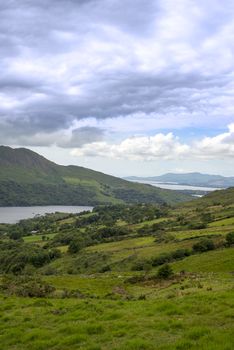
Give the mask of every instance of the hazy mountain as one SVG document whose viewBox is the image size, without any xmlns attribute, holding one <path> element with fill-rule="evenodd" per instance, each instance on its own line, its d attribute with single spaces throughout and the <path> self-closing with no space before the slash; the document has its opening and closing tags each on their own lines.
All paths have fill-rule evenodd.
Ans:
<svg viewBox="0 0 234 350">
<path fill-rule="evenodd" d="M 131 182 L 78 166 L 61 166 L 50 161 L 30 150 L 22 148 L 16 149 L 4 146 L 0 146 L 0 206 L 29 205 L 50 205 L 54 204 L 67 205 L 95 205 L 103 203 L 146 202 L 167 203 L 171 204 L 191 199 L 190 196 L 177 192 L 156 188 L 149 185 L 139 184 Z"/>
<path fill-rule="evenodd" d="M 150 181 L 169 183 L 175 183 L 181 185 L 186 185 L 199 186 L 210 187 L 225 188 L 234 186 L 234 177 L 226 177 L 219 175 L 215 175 L 203 174 L 196 172 L 191 173 L 183 173 L 179 174 L 173 173 L 168 173 L 160 176 L 146 177 L 137 177 L 133 176 L 125 178 L 125 179 L 133 181 L 143 180 Z"/>
</svg>

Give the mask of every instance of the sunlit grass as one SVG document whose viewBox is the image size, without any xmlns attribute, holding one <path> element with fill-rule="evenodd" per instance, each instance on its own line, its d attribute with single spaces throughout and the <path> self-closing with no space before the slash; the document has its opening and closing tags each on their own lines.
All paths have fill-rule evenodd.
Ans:
<svg viewBox="0 0 234 350">
<path fill-rule="evenodd" d="M 198 272 L 196 273 L 203 272 L 225 272 L 229 273 L 231 278 L 231 272 L 234 272 L 234 248 L 227 248 L 208 252 L 204 254 L 193 255 L 186 258 L 184 260 L 178 261 L 172 264 L 173 267 L 176 271 L 185 270 L 189 272 Z"/>
<path fill-rule="evenodd" d="M 36 234 L 28 236 L 23 237 L 24 241 L 27 243 L 33 243 L 44 242 L 44 241 L 52 239 L 56 234 L 57 233 L 47 233 L 49 234 L 45 233 L 47 234 Z M 45 239 L 43 241 L 43 237 L 44 235 Z"/>
<path fill-rule="evenodd" d="M 232 312 L 234 305 L 233 292 L 227 290 L 222 292 L 199 291 L 199 295 L 195 293 L 181 295 L 180 297 L 171 299 L 163 298 L 141 301 L 128 301 L 96 299 L 50 299 L 44 300 L 16 298 L 7 298 L 0 304 L 1 318 L 1 348 L 5 350 L 44 350 L 48 349 L 55 350 L 97 349 L 106 350 L 112 349 L 117 350 L 167 349 L 171 350 L 188 349 L 213 349 L 220 350 L 233 348 L 233 336 L 234 329 Z"/>
<path fill-rule="evenodd" d="M 234 217 L 230 217 L 232 218 L 221 219 L 223 220 L 218 220 L 213 222 L 208 225 L 210 227 L 218 227 L 229 226 L 233 225 L 233 231 L 234 229 Z"/>
</svg>

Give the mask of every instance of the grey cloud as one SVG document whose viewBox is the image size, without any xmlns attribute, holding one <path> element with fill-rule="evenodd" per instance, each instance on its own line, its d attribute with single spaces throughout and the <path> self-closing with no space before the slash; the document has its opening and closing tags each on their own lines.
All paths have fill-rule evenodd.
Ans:
<svg viewBox="0 0 234 350">
<path fill-rule="evenodd" d="M 233 45 L 230 40 L 232 36 L 234 11 L 232 2 L 227 0 L 220 6 L 219 0 L 197 1 L 195 10 L 188 8 L 189 1 L 184 1 L 188 16 L 188 28 L 182 28 L 182 34 L 174 38 L 178 26 L 177 19 L 173 25 L 173 17 L 166 5 L 171 3 L 172 14 L 173 1 L 155 1 L 127 0 L 121 3 L 117 0 L 68 0 L 52 1 L 13 0 L 0 4 L 0 134 L 1 142 L 18 144 L 39 142 L 35 135 L 41 135 L 42 145 L 51 144 L 48 136 L 67 131 L 77 121 L 92 117 L 101 120 L 107 118 L 127 117 L 136 113 L 154 113 L 161 116 L 174 113 L 174 121 L 179 118 L 182 110 L 190 122 L 193 118 L 193 112 L 202 119 L 205 114 L 210 118 L 226 116 L 228 122 L 234 115 L 229 111 L 231 103 L 230 89 L 233 79 L 234 65 L 225 59 L 233 54 Z M 100 141 L 104 136 L 104 130 L 84 129 L 73 130 L 71 141 L 60 141 L 60 147 L 77 147 L 89 140 Z M 163 19 L 172 23 L 173 28 L 160 28 L 160 24 Z M 224 27 L 230 25 L 229 31 L 223 35 Z M 217 96 L 222 97 L 225 102 L 215 100 Z M 191 59 L 186 58 L 186 54 L 191 55 Z M 159 47 L 154 48 L 157 43 Z"/>
<path fill-rule="evenodd" d="M 16 128 L 6 127 L 2 128 L 1 122 L 0 125 L 0 139 L 2 143 L 11 144 L 15 144 L 15 140 L 21 144 L 28 146 L 48 146 L 55 145 L 60 147 L 67 148 L 81 147 L 86 144 L 94 142 L 99 142 L 103 140 L 104 134 L 104 130 L 96 127 L 83 127 L 77 128 L 71 131 L 57 130 L 50 131 L 46 130 L 40 130 L 39 128 L 31 133 L 29 129 L 23 130 L 23 125 L 17 125 Z"/>
<path fill-rule="evenodd" d="M 75 129 L 72 132 L 71 138 L 62 142 L 57 142 L 57 145 L 61 147 L 73 148 L 74 147 L 80 147 L 86 144 L 89 144 L 93 142 L 98 142 L 102 140 L 104 135 L 104 131 L 101 129 L 94 127 L 83 127 Z"/>
</svg>

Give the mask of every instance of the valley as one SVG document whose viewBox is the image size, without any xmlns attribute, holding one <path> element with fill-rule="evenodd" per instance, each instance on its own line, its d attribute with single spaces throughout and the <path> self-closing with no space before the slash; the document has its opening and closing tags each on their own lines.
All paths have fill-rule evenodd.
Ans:
<svg viewBox="0 0 234 350">
<path fill-rule="evenodd" d="M 70 349 L 127 349 L 167 349 L 171 350 L 188 349 L 215 349 L 220 350 L 233 348 L 233 329 L 234 294 L 233 290 L 234 254 L 234 188 L 216 191 L 200 199 L 174 206 L 150 204 L 112 205 L 95 207 L 93 211 L 78 214 L 58 213 L 23 221 L 14 225 L 1 225 L 1 251 L 0 255 L 1 269 L 1 342 L 6 349 Z"/>
</svg>

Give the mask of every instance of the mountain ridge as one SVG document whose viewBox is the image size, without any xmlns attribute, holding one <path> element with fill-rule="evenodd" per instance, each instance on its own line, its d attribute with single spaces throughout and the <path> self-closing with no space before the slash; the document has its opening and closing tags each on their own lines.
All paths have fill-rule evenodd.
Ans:
<svg viewBox="0 0 234 350">
<path fill-rule="evenodd" d="M 126 180 L 137 181 L 152 181 L 170 183 L 175 183 L 179 185 L 185 185 L 198 186 L 223 188 L 230 187 L 234 186 L 234 177 L 226 177 L 221 175 L 217 175 L 205 174 L 198 172 L 192 172 L 188 173 L 167 173 L 159 176 L 145 177 L 139 177 L 133 176 L 125 177 Z"/>
<path fill-rule="evenodd" d="M 121 203 L 137 203 L 152 202 L 161 204 L 165 203 L 169 204 L 173 204 L 191 199 L 188 195 L 173 191 L 160 189 L 149 185 L 133 183 L 122 179 L 93 170 L 78 166 L 71 165 L 67 166 L 59 165 L 50 161 L 42 156 L 26 148 L 13 148 L 4 146 L 0 146 L 0 206 L 49 205 L 61 204 L 62 205 L 91 205 Z"/>
</svg>

